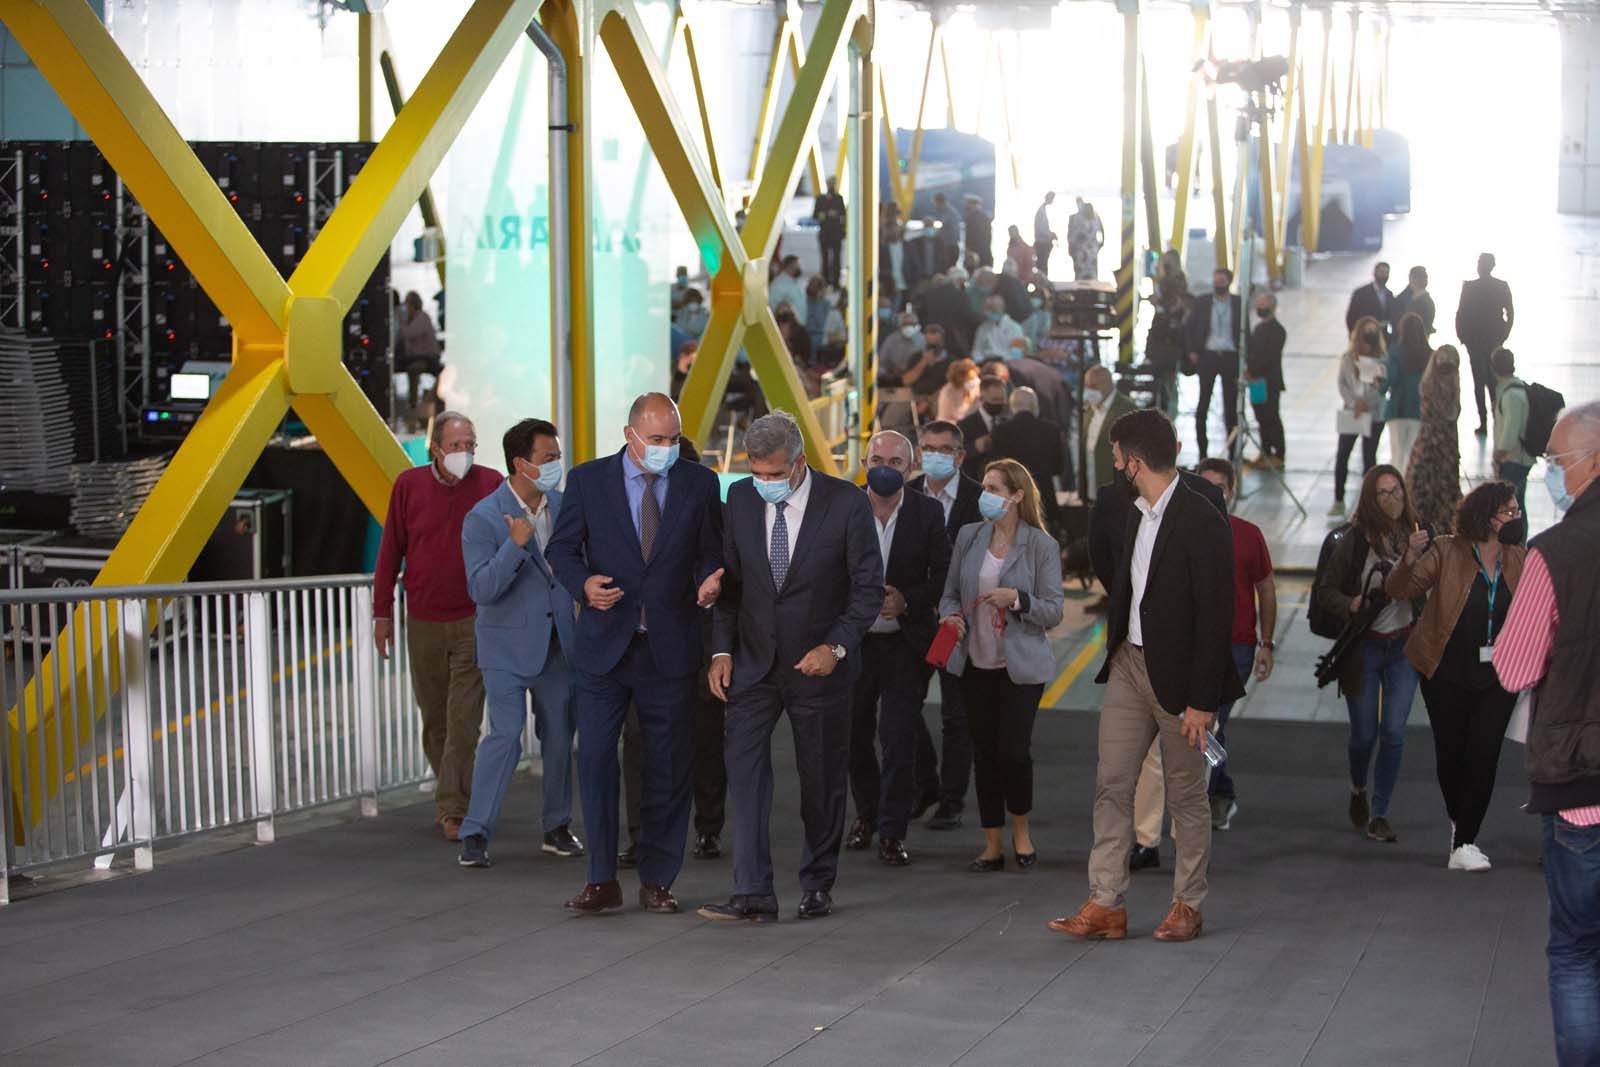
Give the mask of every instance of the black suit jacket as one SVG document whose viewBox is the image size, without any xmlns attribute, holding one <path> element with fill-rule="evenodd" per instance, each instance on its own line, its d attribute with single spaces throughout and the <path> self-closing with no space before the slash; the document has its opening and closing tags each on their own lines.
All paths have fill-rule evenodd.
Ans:
<svg viewBox="0 0 1600 1067">
<path fill-rule="evenodd" d="M 1143 599 L 1137 607 L 1132 605 L 1131 560 L 1142 516 L 1130 500 L 1125 509 L 1126 526 L 1115 571 L 1108 616 L 1107 656 L 1097 681 L 1103 684 L 1109 676 L 1111 662 L 1127 638 L 1130 606 L 1139 610 L 1146 664 L 1154 694 L 1164 711 L 1180 716 L 1188 706 L 1210 713 L 1245 694 L 1232 659 L 1230 642 L 1234 602 L 1232 536 L 1229 523 L 1204 497 L 1180 482 L 1170 498 L 1154 543 Z"/>
<path fill-rule="evenodd" d="M 1394 305 L 1394 294 L 1385 286 L 1381 290 L 1385 297 L 1380 304 L 1379 289 L 1375 282 L 1370 282 L 1353 291 L 1348 305 L 1345 319 L 1347 332 L 1352 331 L 1359 320 L 1369 316 L 1377 320 L 1381 329 L 1388 330 L 1390 313 Z"/>
<path fill-rule="evenodd" d="M 729 489 L 725 515 L 723 588 L 713 614 L 713 652 L 733 655 L 733 687 L 753 686 L 773 673 L 809 696 L 848 692 L 853 672 L 850 657 L 858 656 L 862 637 L 881 609 L 884 596 L 884 571 L 874 523 L 865 493 L 853 484 L 808 470 L 812 484 L 800 530 L 791 547 L 790 564 L 782 590 L 774 586 L 769 562 L 764 503 L 749 479 L 737 482 Z M 827 677 L 805 677 L 793 668 L 810 651 L 820 645 L 843 645 L 848 659 Z"/>
<path fill-rule="evenodd" d="M 1286 330 L 1276 318 L 1257 321 L 1251 332 L 1246 352 L 1246 368 L 1253 377 L 1265 379 L 1280 391 L 1284 389 L 1282 361 L 1286 338 Z"/>
<path fill-rule="evenodd" d="M 1199 353 L 1206 351 L 1206 344 L 1210 331 L 1212 307 L 1216 297 L 1212 294 L 1207 294 L 1196 299 L 1192 305 L 1184 326 L 1188 352 Z M 1236 346 L 1241 323 L 1242 305 L 1238 295 L 1229 295 L 1229 300 Z"/>
<path fill-rule="evenodd" d="M 957 424 L 962 433 L 966 454 L 960 473 L 980 482 L 985 465 L 993 458 L 992 440 L 989 450 L 980 454 L 976 446 L 978 441 L 992 434 L 981 412 L 976 409 Z"/>
<path fill-rule="evenodd" d="M 1133 504 L 1133 490 L 1124 476 L 1117 472 L 1108 483 L 1098 488 L 1090 515 L 1089 544 L 1092 568 L 1104 589 L 1109 593 L 1114 587 L 1117 568 L 1121 565 L 1123 545 L 1128 521 L 1139 514 Z M 1204 478 L 1187 470 L 1179 469 L 1179 476 L 1185 486 L 1199 493 L 1214 505 L 1221 514 L 1227 515 L 1226 499 L 1222 490 Z"/>
<path fill-rule="evenodd" d="M 917 315 L 924 326 L 931 323 L 942 326 L 947 338 L 956 338 L 960 343 L 948 345 L 953 352 L 959 351 L 964 354 L 970 352 L 977 327 L 983 320 L 964 291 L 949 282 L 926 289 L 916 303 Z"/>
<path fill-rule="evenodd" d="M 988 461 L 1005 458 L 1015 459 L 1029 471 L 1038 487 L 1046 515 L 1054 516 L 1058 510 L 1052 478 L 1061 472 L 1062 443 L 1059 426 L 1023 410 L 1012 414 L 1009 419 L 997 426 L 992 433 L 992 447 L 984 458 Z"/>
<path fill-rule="evenodd" d="M 907 487 L 903 492 L 903 499 L 886 563 L 885 584 L 894 587 L 906 597 L 907 607 L 900 619 L 902 636 L 921 660 L 933 639 L 938 625 L 936 611 L 943 591 L 951 556 L 951 541 L 946 532 L 942 505 L 924 493 Z"/>
<path fill-rule="evenodd" d="M 982 520 L 978 508 L 978 499 L 982 491 L 981 483 L 958 470 L 955 476 L 957 483 L 956 497 L 945 525 L 948 539 L 953 546 L 957 534 L 962 527 Z M 920 475 L 909 484 L 911 491 L 928 494 L 926 475 Z M 943 505 L 936 501 L 941 510 Z"/>
<path fill-rule="evenodd" d="M 1463 343 L 1474 348 L 1499 346 L 1507 338 L 1514 322 L 1514 309 L 1509 285 L 1501 279 L 1491 277 L 1468 280 L 1463 285 L 1456 316 L 1456 334 Z"/>
</svg>

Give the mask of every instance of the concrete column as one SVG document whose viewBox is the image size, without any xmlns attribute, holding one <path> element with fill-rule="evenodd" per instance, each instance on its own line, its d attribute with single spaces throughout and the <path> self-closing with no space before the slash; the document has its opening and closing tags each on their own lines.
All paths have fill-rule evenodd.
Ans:
<svg viewBox="0 0 1600 1067">
<path fill-rule="evenodd" d="M 1562 56 L 1561 113 L 1558 209 L 1561 213 L 1600 216 L 1600 23 L 1563 21 L 1560 28 Z"/>
</svg>

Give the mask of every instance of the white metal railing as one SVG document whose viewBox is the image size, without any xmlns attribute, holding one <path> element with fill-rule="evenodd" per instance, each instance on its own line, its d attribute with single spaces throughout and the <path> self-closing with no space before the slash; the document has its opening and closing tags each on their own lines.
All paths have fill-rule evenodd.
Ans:
<svg viewBox="0 0 1600 1067">
<path fill-rule="evenodd" d="M 430 776 L 410 689 L 403 611 L 396 611 L 394 652 L 385 660 L 374 650 L 370 575 L 312 579 L 0 592 L 5 639 L 0 668 L 0 696 L 9 712 L 0 729 L 0 903 L 7 902 L 9 876 L 66 860 L 91 857 L 104 867 L 118 850 L 132 849 L 136 868 L 151 866 L 155 842 L 183 835 L 254 823 L 259 841 L 273 840 L 273 816 L 358 798 L 363 814 L 376 814 L 379 790 L 419 783 Z"/>
</svg>

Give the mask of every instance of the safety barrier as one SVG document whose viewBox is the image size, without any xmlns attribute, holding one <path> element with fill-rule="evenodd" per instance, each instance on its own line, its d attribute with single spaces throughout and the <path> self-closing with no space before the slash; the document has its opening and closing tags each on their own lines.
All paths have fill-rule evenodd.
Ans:
<svg viewBox="0 0 1600 1067">
<path fill-rule="evenodd" d="M 423 782 L 430 774 L 410 690 L 403 611 L 396 611 L 394 648 L 386 660 L 374 648 L 370 575 L 312 579 L 0 592 L 4 637 L 0 690 L 9 713 L 0 732 L 0 903 L 7 902 L 10 876 L 63 861 L 89 857 L 106 867 L 116 852 L 132 849 L 135 867 L 149 869 L 156 841 L 254 823 L 258 841 L 272 841 L 274 816 L 357 799 L 363 814 L 376 814 L 378 791 Z M 34 679 L 40 663 L 52 677 Z"/>
</svg>

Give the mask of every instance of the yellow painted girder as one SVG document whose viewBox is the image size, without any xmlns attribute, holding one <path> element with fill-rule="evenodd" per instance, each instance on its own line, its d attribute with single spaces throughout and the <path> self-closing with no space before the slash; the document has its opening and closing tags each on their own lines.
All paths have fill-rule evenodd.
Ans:
<svg viewBox="0 0 1600 1067">
<path fill-rule="evenodd" d="M 1179 145 L 1178 165 L 1173 222 L 1169 247 L 1182 253 L 1187 238 L 1186 225 L 1187 212 L 1194 175 L 1194 154 L 1200 85 L 1199 75 L 1192 72 L 1187 83 L 1184 126 Z M 1196 9 L 1193 15 L 1194 24 L 1191 68 L 1206 57 L 1209 17 L 1203 9 Z"/>
</svg>

